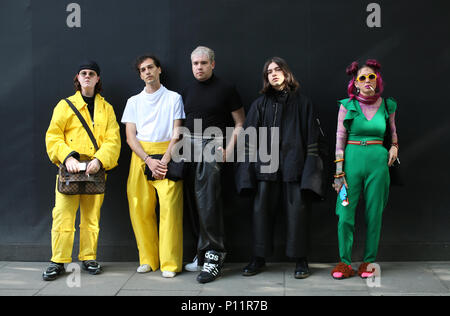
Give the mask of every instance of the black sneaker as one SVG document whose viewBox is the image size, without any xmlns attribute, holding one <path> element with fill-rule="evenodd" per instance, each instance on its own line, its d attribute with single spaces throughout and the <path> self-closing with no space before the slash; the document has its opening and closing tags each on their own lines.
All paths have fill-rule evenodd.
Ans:
<svg viewBox="0 0 450 316">
<path fill-rule="evenodd" d="M 261 257 L 254 257 L 250 263 L 245 267 L 244 267 L 242 275 L 245 276 L 251 276 L 255 275 L 259 273 L 264 269 L 265 265 L 265 258 Z"/>
<path fill-rule="evenodd" d="M 221 271 L 223 266 L 223 264 L 225 257 L 225 253 L 217 252 L 213 250 L 208 250 L 205 254 L 204 264 L 201 272 L 197 277 L 197 281 L 200 283 L 206 283 L 211 282 L 221 275 Z"/>
<path fill-rule="evenodd" d="M 56 279 L 57 277 L 65 272 L 64 264 L 63 263 L 59 263 L 51 262 L 48 268 L 44 271 L 42 276 L 44 281 L 52 281 Z"/>
<path fill-rule="evenodd" d="M 299 258 L 296 263 L 296 268 L 294 274 L 295 278 L 298 279 L 304 279 L 310 276 L 311 274 L 308 264 L 308 262 L 306 258 Z"/>
<path fill-rule="evenodd" d="M 83 261 L 82 268 L 90 274 L 92 275 L 96 275 L 101 273 L 102 272 L 102 268 L 99 263 L 98 263 L 94 260 L 85 260 L 87 261 Z"/>
</svg>

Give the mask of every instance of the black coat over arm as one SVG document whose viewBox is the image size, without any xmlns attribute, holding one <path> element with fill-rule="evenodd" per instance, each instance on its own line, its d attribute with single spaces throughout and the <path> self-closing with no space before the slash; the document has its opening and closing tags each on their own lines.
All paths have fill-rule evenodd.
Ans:
<svg viewBox="0 0 450 316">
<path fill-rule="evenodd" d="M 241 194 L 245 189 L 255 190 L 257 181 L 269 181 L 300 182 L 302 190 L 310 190 L 322 198 L 324 194 L 323 184 L 324 164 L 320 155 L 319 144 L 321 133 L 319 122 L 316 116 L 312 102 L 305 96 L 297 92 L 289 92 L 285 91 L 262 95 L 253 102 L 247 115 L 244 127 L 244 133 L 250 127 L 256 127 L 258 138 L 257 144 L 250 143 L 248 136 L 245 142 L 245 161 L 236 163 L 236 181 L 237 191 Z M 272 172 L 262 172 L 261 167 L 268 166 L 267 159 L 262 159 L 260 151 L 262 138 L 261 127 L 269 128 L 264 139 L 270 148 L 272 134 L 270 128 L 279 128 L 278 157 L 271 157 L 279 161 L 278 168 Z M 256 161 L 250 159 L 251 148 L 257 148 Z M 263 147 L 263 152 L 271 152 Z"/>
</svg>

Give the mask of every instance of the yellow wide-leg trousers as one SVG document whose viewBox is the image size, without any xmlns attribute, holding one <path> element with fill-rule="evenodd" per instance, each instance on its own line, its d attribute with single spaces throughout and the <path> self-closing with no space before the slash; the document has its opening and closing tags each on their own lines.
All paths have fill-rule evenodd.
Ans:
<svg viewBox="0 0 450 316">
<path fill-rule="evenodd" d="M 127 192 L 131 222 L 134 232 L 139 252 L 139 256 L 140 264 L 149 264 L 154 272 L 159 268 L 163 271 L 181 272 L 182 268 L 183 250 L 183 196 L 182 181 L 173 181 L 166 179 L 161 180 L 149 181 L 144 173 L 145 167 L 145 163 L 133 151 L 131 159 L 129 175 L 127 183 Z M 162 142 L 158 143 L 141 141 L 140 143 L 147 154 L 164 154 L 167 149 L 169 142 Z M 158 194 L 160 210 L 159 237 L 158 233 L 157 220 L 155 210 L 157 203 L 157 196 Z"/>
<path fill-rule="evenodd" d="M 55 205 L 52 213 L 53 219 L 51 235 L 52 243 L 52 256 L 51 261 L 59 263 L 68 263 L 72 262 L 72 254 L 75 230 L 75 222 L 78 209 L 80 209 L 80 229 L 79 260 L 82 261 L 96 259 L 99 230 L 100 211 L 104 198 L 104 194 L 88 195 L 69 195 L 61 194 L 57 189 L 57 183 L 56 181 L 55 196 Z"/>
</svg>

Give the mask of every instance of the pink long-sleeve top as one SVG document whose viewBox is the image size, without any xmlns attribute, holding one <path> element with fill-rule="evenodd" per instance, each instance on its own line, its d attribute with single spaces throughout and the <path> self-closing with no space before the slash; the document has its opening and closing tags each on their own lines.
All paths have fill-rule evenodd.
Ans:
<svg viewBox="0 0 450 316">
<path fill-rule="evenodd" d="M 345 117 L 347 113 L 347 109 L 341 104 L 339 109 L 336 140 L 336 156 L 343 156 L 347 140 L 348 134 L 343 124 Z M 382 98 L 379 98 L 374 104 L 370 105 L 359 102 L 362 111 L 367 120 L 371 120 L 374 116 L 382 103 Z M 395 112 L 389 115 L 389 123 L 391 131 L 392 139 L 392 143 L 397 143 L 398 141 L 395 122 Z"/>
</svg>

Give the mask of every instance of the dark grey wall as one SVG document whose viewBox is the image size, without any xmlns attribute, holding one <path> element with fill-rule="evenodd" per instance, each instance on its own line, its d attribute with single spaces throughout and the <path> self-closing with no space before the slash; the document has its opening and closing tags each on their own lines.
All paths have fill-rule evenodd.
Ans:
<svg viewBox="0 0 450 316">
<path fill-rule="evenodd" d="M 216 73 L 235 83 L 247 109 L 253 99 L 257 97 L 261 82 L 260 74 L 264 61 L 271 56 L 278 55 L 286 59 L 300 81 L 303 91 L 315 101 L 331 150 L 334 146 L 337 109 L 336 100 L 346 97 L 347 76 L 344 69 L 351 61 L 375 58 L 380 61 L 386 86 L 384 96 L 394 96 L 399 103 L 398 122 L 401 164 L 407 185 L 403 187 L 392 187 L 389 203 L 385 211 L 379 260 L 450 260 L 450 196 L 449 192 L 450 128 L 449 120 L 450 26 L 449 5 L 447 1 L 376 1 L 381 7 L 381 27 L 369 28 L 366 23 L 368 1 L 299 0 L 295 1 L 229 0 L 203 1 L 196 0 L 148 1 L 71 1 L 51 0 L 42 1 L 8 0 L 0 4 L 0 57 L 1 80 L 0 91 L 1 119 L 0 260 L 47 261 L 50 257 L 50 235 L 56 168 L 50 163 L 46 153 L 44 139 L 53 108 L 60 99 L 73 93 L 72 82 L 78 62 L 86 58 L 96 59 L 101 64 L 105 98 L 113 105 L 119 121 L 128 97 L 142 90 L 143 85 L 131 66 L 133 59 L 141 53 L 152 52 L 161 57 L 164 73 L 163 82 L 169 89 L 180 91 L 192 78 L 189 54 L 198 45 L 207 45 L 216 51 Z M 130 154 L 121 125 L 122 148 L 119 166 L 110 174 L 102 212 L 98 259 L 137 261 L 138 257 L 129 217 L 126 196 L 126 183 Z M 235 193 L 231 176 L 225 179 L 226 228 L 230 261 L 248 260 L 251 244 L 251 199 L 238 197 Z M 335 196 L 330 185 L 326 201 L 314 205 L 311 220 L 311 261 L 338 261 L 336 224 L 338 220 L 334 214 Z M 354 258 L 360 261 L 364 244 L 364 214 L 362 202 L 357 218 Z M 75 2 L 81 6 L 81 28 L 67 27 L 67 4 Z M 284 260 L 283 214 L 279 215 L 276 238 L 277 251 L 272 260 Z M 187 222 L 185 228 L 185 260 L 191 259 L 194 243 Z M 79 250 L 74 246 L 74 259 Z"/>
</svg>

